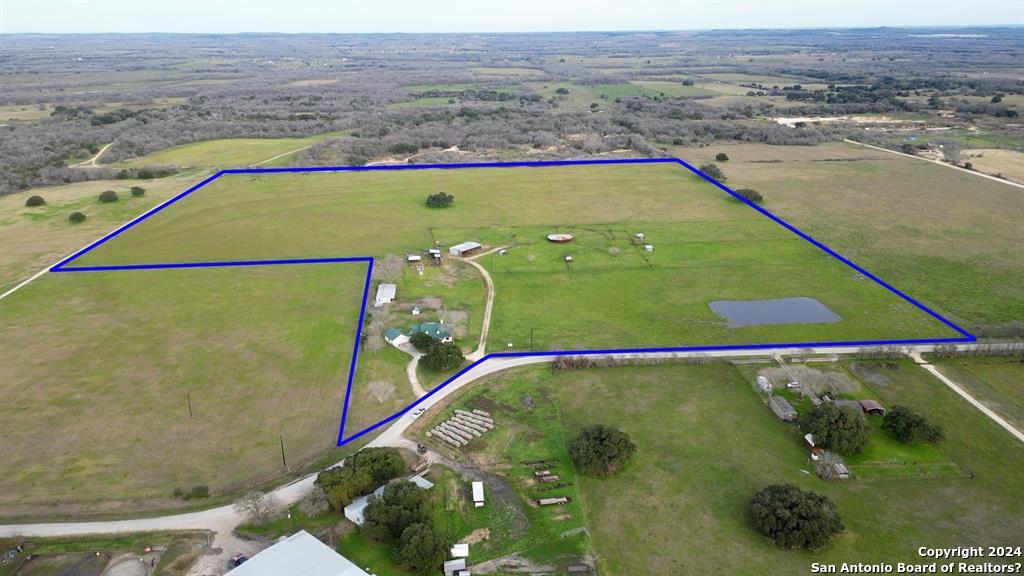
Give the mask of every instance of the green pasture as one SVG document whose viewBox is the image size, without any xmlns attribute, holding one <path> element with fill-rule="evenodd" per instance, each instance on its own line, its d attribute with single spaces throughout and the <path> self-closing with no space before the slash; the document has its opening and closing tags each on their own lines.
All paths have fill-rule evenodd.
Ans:
<svg viewBox="0 0 1024 576">
<path fill-rule="evenodd" d="M 676 150 L 677 154 L 695 165 L 714 161 L 715 154 L 726 151 L 731 160 L 720 165 L 732 188 L 753 188 L 765 195 L 765 207 L 924 304 L 969 329 L 980 324 L 996 324 L 1024 320 L 1024 267 L 1019 256 L 1024 250 L 1024 237 L 1020 233 L 1020 223 L 1024 218 L 1024 195 L 1015 187 L 930 163 L 845 143 L 831 143 L 814 146 L 725 145 Z"/>
<path fill-rule="evenodd" d="M 153 270 L 50 274 L 30 284 L 0 303 L 0 365 L 5 376 L 0 381 L 4 435 L 0 448 L 5 473 L 0 476 L 0 513 L 3 517 L 97 514 L 127 507 L 137 511 L 187 506 L 171 492 L 204 484 L 214 497 L 266 482 L 326 456 L 335 445 L 366 266 L 362 263 L 333 265 Z M 288 468 L 283 468 L 280 444 L 283 435 Z M 63 503 L 59 512 L 50 507 L 55 500 Z"/>
<path fill-rule="evenodd" d="M 257 165 L 267 167 L 286 165 L 289 152 L 297 152 L 328 137 L 345 135 L 342 131 L 303 138 L 236 138 L 201 141 L 165 149 L 140 157 L 117 163 L 113 166 L 122 167 L 137 167 L 153 165 L 171 165 L 193 169 L 220 169 L 253 166 Z M 286 155 L 271 161 L 270 159 L 281 155 Z"/>
<path fill-rule="evenodd" d="M 896 368 L 885 368 L 885 385 L 872 387 L 887 403 L 910 403 L 945 427 L 948 438 L 936 452 L 974 476 L 872 478 L 866 475 L 843 482 L 825 482 L 808 473 L 810 464 L 795 426 L 779 422 L 752 389 L 751 381 L 730 365 L 631 367 L 549 373 L 547 368 L 532 369 L 555 394 L 567 438 L 584 426 L 600 423 L 616 425 L 628 433 L 639 448 L 633 465 L 610 479 L 580 478 L 578 483 L 592 546 L 601 574 L 787 574 L 810 569 L 811 562 L 917 562 L 917 546 L 1015 545 L 1024 526 L 1024 501 L 1018 488 L 1024 480 L 1024 452 L 1019 443 L 916 366 L 900 362 Z M 754 493 L 768 484 L 786 482 L 823 494 L 834 501 L 846 528 L 831 546 L 817 552 L 789 552 L 770 546 L 748 526 L 747 505 Z"/>
</svg>

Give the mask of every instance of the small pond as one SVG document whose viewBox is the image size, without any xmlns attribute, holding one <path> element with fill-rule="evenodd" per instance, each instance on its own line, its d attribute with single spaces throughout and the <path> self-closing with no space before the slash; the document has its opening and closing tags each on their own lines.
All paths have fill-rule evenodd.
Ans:
<svg viewBox="0 0 1024 576">
<path fill-rule="evenodd" d="M 798 323 L 809 324 L 839 322 L 841 318 L 816 299 L 805 297 L 793 297 L 789 298 L 739 301 L 715 301 L 709 304 L 713 312 L 728 320 L 729 328 L 757 325 L 790 324 Z"/>
</svg>

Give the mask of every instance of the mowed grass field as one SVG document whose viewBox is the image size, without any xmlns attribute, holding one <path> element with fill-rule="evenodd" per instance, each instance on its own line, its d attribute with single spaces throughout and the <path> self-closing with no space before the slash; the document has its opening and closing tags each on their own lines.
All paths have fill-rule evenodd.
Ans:
<svg viewBox="0 0 1024 576">
<path fill-rule="evenodd" d="M 269 167 L 286 165 L 291 156 L 290 152 L 297 152 L 330 136 L 341 136 L 343 132 L 321 134 L 304 138 L 233 138 L 202 141 L 169 148 L 140 157 L 114 164 L 119 167 L 138 167 L 156 165 L 173 165 L 188 168 L 209 169 L 213 170 L 257 165 Z"/>
<path fill-rule="evenodd" d="M 585 349 L 950 337 L 956 333 L 674 163 L 530 168 L 226 175 L 79 259 L 74 265 L 123 264 L 406 254 L 474 239 L 493 247 L 510 246 L 508 256 L 486 256 L 481 263 L 493 273 L 496 295 L 488 350 Z M 729 328 L 708 306 L 719 299 L 746 300 L 803 296 L 817 299 L 841 317 L 841 322 Z M 441 190 L 456 196 L 454 208 L 439 210 L 424 207 L 425 196 Z M 550 244 L 544 237 L 554 231 L 572 232 L 578 237 L 570 244 Z M 389 415 L 386 407 L 398 401 L 403 387 L 396 383 L 397 394 L 380 403 L 370 422 Z M 641 231 L 656 248 L 648 253 L 633 239 Z M 387 380 L 398 379 L 399 369 L 393 360 Z M 438 286 L 433 294 L 419 294 L 446 297 L 446 287 Z"/>
<path fill-rule="evenodd" d="M 1019 359 L 995 357 L 991 358 L 977 357 L 963 357 L 936 361 L 942 372 L 966 389 L 977 399 L 1020 429 L 1024 429 L 1024 363 Z"/>
<path fill-rule="evenodd" d="M 696 165 L 713 160 L 717 152 L 726 152 L 731 160 L 720 164 L 732 188 L 756 188 L 766 196 L 765 207 L 892 284 L 968 329 L 981 324 L 999 324 L 1024 319 L 1024 236 L 1020 223 L 1024 220 L 1024 196 L 1018 188 L 929 163 L 850 144 L 832 143 L 809 147 L 738 145 L 676 150 L 679 156 Z"/>
<path fill-rule="evenodd" d="M 173 489 L 206 485 L 214 496 L 283 475 L 279 438 L 283 434 L 289 467 L 293 470 L 324 455 L 335 447 L 366 267 L 362 264 L 161 270 L 48 274 L 0 302 L 0 398 L 0 462 L 0 517 L 93 514 L 123 509 L 127 500 L 135 511 L 186 505 L 172 496 Z M 194 412 L 189 417 L 188 395 Z"/>
<path fill-rule="evenodd" d="M 911 404 L 944 426 L 948 439 L 939 449 L 974 477 L 862 479 L 830 484 L 805 473 L 810 465 L 795 426 L 780 423 L 752 390 L 750 381 L 731 365 L 632 367 L 551 373 L 545 367 L 532 370 L 557 397 L 567 439 L 590 424 L 614 424 L 628 433 L 639 448 L 633 465 L 612 479 L 579 478 L 577 483 L 600 573 L 611 575 L 648 574 L 791 574 L 809 571 L 811 563 L 874 562 L 919 562 L 918 546 L 1018 545 L 1024 526 L 1024 449 L 1017 441 L 923 371 L 907 362 L 894 369 L 882 368 L 885 384 L 873 388 L 886 404 Z M 827 496 L 834 502 L 847 529 L 832 545 L 818 552 L 788 552 L 769 545 L 748 526 L 747 507 L 752 495 L 771 483 L 791 483 Z"/>
</svg>

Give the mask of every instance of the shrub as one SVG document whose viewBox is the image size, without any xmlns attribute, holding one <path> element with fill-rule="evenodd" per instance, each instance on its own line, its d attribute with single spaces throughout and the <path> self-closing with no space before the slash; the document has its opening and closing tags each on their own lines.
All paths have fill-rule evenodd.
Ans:
<svg viewBox="0 0 1024 576">
<path fill-rule="evenodd" d="M 929 423 L 923 415 L 907 406 L 899 405 L 893 405 L 883 418 L 882 428 L 891 433 L 901 442 L 908 443 L 922 440 L 932 443 L 937 443 L 945 437 L 941 426 Z"/>
<path fill-rule="evenodd" d="M 721 152 L 716 154 L 715 159 L 718 162 L 725 162 L 729 161 L 729 158 L 727 154 L 723 152 Z"/>
<path fill-rule="evenodd" d="M 144 195 L 146 191 L 143 187 L 137 186 L 132 186 L 130 190 L 132 196 L 136 197 L 140 197 Z"/>
<path fill-rule="evenodd" d="M 464 357 L 460 348 L 455 343 L 447 343 L 437 342 L 421 357 L 420 361 L 425 367 L 438 371 L 442 371 L 454 368 L 462 364 Z"/>
<path fill-rule="evenodd" d="M 80 212 L 72 212 L 68 218 L 70 222 L 75 224 L 83 222 L 86 220 L 86 215 Z"/>
<path fill-rule="evenodd" d="M 410 342 L 415 348 L 421 352 L 427 352 L 430 348 L 438 343 L 436 339 L 424 332 L 417 332 L 410 337 Z"/>
<path fill-rule="evenodd" d="M 451 206 L 454 201 L 454 196 L 440 191 L 439 193 L 428 195 L 426 202 L 426 206 L 433 208 L 445 208 Z"/>
<path fill-rule="evenodd" d="M 37 207 L 46 204 L 45 200 L 41 196 L 37 195 L 32 195 L 26 200 L 25 205 L 27 207 Z"/>
<path fill-rule="evenodd" d="M 117 193 L 113 190 L 107 190 L 103 192 L 98 196 L 99 202 L 106 203 L 110 203 L 115 202 L 119 199 Z"/>
<path fill-rule="evenodd" d="M 361 531 L 372 539 L 380 541 L 394 540 L 400 538 L 406 529 L 415 524 L 425 524 L 430 522 L 430 509 L 427 492 L 406 480 L 389 483 L 380 497 L 371 496 L 364 512 L 364 522 Z"/>
<path fill-rule="evenodd" d="M 416 574 L 426 575 L 435 573 L 438 567 L 447 559 L 448 541 L 444 536 L 436 532 L 431 525 L 423 523 L 410 524 L 402 531 L 396 553 L 396 558 L 399 565 Z"/>
<path fill-rule="evenodd" d="M 815 444 L 827 450 L 832 450 L 842 453 L 856 453 L 861 451 L 867 444 L 870 432 L 870 427 L 861 411 L 846 407 L 841 407 L 829 402 L 823 402 L 804 415 L 800 417 L 800 429 L 814 436 Z"/>
<path fill-rule="evenodd" d="M 743 189 L 739 189 L 735 191 L 737 195 L 751 202 L 759 204 L 762 203 L 764 199 L 762 194 L 753 189 L 745 188 Z"/>
<path fill-rule="evenodd" d="M 717 165 L 711 163 L 700 166 L 699 170 L 708 176 L 720 182 L 723 182 L 727 180 L 724 174 Z"/>
<path fill-rule="evenodd" d="M 569 445 L 569 453 L 576 468 L 582 473 L 587 475 L 604 477 L 612 475 L 626 466 L 635 454 L 636 448 L 627 434 L 613 427 L 601 425 L 595 425 L 584 429 Z"/>
<path fill-rule="evenodd" d="M 190 490 L 188 494 L 188 498 L 193 499 L 198 499 L 205 498 L 209 497 L 210 493 L 208 486 L 202 485 L 197 485 Z"/>
<path fill-rule="evenodd" d="M 804 491 L 792 485 L 770 485 L 758 492 L 750 502 L 749 511 L 751 522 L 754 528 L 769 539 L 774 544 L 786 549 L 818 549 L 825 545 L 834 536 L 843 531 L 844 527 L 832 502 L 826 497 L 810 492 Z"/>
</svg>

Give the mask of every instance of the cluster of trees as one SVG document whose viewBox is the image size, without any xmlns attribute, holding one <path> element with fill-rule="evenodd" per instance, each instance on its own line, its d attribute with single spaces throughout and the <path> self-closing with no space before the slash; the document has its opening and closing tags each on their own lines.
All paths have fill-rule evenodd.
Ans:
<svg viewBox="0 0 1024 576">
<path fill-rule="evenodd" d="M 825 449 L 845 454 L 858 453 L 868 444 L 870 432 L 870 426 L 861 411 L 850 407 L 838 406 L 831 402 L 823 402 L 799 418 L 799 424 L 802 431 L 813 435 L 815 444 Z"/>
<path fill-rule="evenodd" d="M 752 526 L 774 544 L 785 549 L 820 549 L 845 528 L 834 505 L 827 497 L 801 489 L 791 484 L 771 485 L 758 492 L 752 499 L 749 505 L 749 515 Z"/>
<path fill-rule="evenodd" d="M 699 167 L 699 170 L 708 176 L 720 182 L 724 182 L 728 179 L 716 164 L 710 163 L 709 164 L 705 164 Z"/>
<path fill-rule="evenodd" d="M 331 509 L 340 510 L 356 498 L 368 494 L 381 485 L 403 474 L 407 467 L 399 451 L 393 448 L 384 447 L 380 448 L 366 448 L 346 458 L 343 466 L 333 467 L 320 473 L 314 484 L 322 490 Z"/>
<path fill-rule="evenodd" d="M 426 367 L 436 371 L 446 371 L 460 366 L 464 361 L 464 356 L 459 346 L 451 342 L 441 342 L 428 336 L 433 342 L 429 344 L 419 362 Z"/>
<path fill-rule="evenodd" d="M 602 425 L 594 425 L 583 429 L 579 435 L 569 443 L 569 453 L 576 469 L 581 473 L 592 476 L 606 477 L 614 474 L 627 466 L 635 454 L 636 446 L 626 433 L 614 427 Z"/>
<path fill-rule="evenodd" d="M 883 418 L 882 429 L 892 433 L 900 442 L 907 443 L 922 441 L 937 443 L 944 439 L 944 432 L 940 425 L 929 422 L 923 415 L 909 407 L 902 405 L 893 405 Z"/>
<path fill-rule="evenodd" d="M 372 496 L 364 513 L 364 523 L 361 530 L 370 539 L 394 544 L 394 558 L 397 564 L 413 573 L 425 575 L 435 573 L 447 557 L 449 543 L 446 537 L 433 527 L 428 493 L 409 481 L 399 481 L 388 485 L 380 497 Z"/>
<path fill-rule="evenodd" d="M 426 201 L 426 206 L 433 208 L 445 208 L 451 206 L 454 202 L 454 196 L 444 192 L 440 192 L 428 195 Z"/>
</svg>

